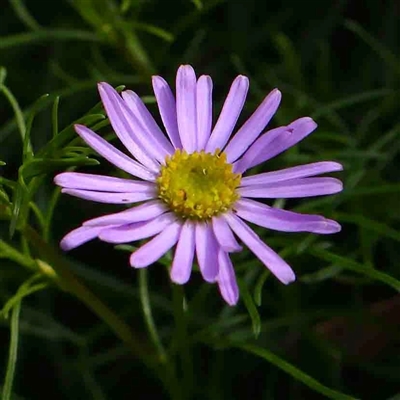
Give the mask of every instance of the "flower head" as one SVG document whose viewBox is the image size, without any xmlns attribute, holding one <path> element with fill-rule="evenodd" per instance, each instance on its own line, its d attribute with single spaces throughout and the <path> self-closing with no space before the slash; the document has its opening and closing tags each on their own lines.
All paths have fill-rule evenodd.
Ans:
<svg viewBox="0 0 400 400">
<path fill-rule="evenodd" d="M 148 267 L 176 245 L 170 274 L 173 282 L 183 284 L 189 280 L 195 256 L 202 275 L 207 282 L 217 282 L 222 296 L 229 305 L 237 304 L 239 293 L 229 253 L 242 250 L 237 238 L 284 284 L 292 282 L 295 276 L 290 266 L 260 239 L 246 222 L 250 222 L 269 229 L 288 232 L 307 232 L 328 234 L 340 231 L 340 224 L 321 216 L 301 214 L 274 208 L 254 199 L 297 198 L 332 194 L 342 191 L 342 183 L 337 179 L 317 175 L 341 170 L 342 166 L 336 162 L 319 162 L 248 176 L 247 171 L 281 153 L 302 140 L 316 128 L 316 123 L 309 117 L 300 118 L 287 125 L 262 132 L 278 108 L 282 95 L 276 88 L 269 94 L 246 122 L 231 136 L 247 96 L 249 81 L 245 76 L 238 76 L 233 82 L 217 121 L 212 128 L 212 80 L 208 75 L 197 78 L 192 67 L 185 64 L 178 69 L 176 80 L 176 100 L 167 82 L 159 76 L 153 77 L 153 88 L 166 134 L 161 130 L 137 94 L 129 90 L 118 93 L 107 83 L 100 83 L 98 87 L 103 104 L 115 133 L 132 156 L 126 155 L 85 126 L 76 125 L 75 130 L 86 143 L 107 160 L 134 177 L 129 179 L 72 172 L 61 173 L 55 177 L 55 183 L 63 188 L 61 192 L 92 201 L 117 204 L 141 203 L 123 211 L 88 220 L 63 238 L 60 246 L 65 250 L 70 250 L 96 237 L 109 243 L 124 243 L 152 238 L 130 255 L 130 264 L 136 268 Z"/>
</svg>

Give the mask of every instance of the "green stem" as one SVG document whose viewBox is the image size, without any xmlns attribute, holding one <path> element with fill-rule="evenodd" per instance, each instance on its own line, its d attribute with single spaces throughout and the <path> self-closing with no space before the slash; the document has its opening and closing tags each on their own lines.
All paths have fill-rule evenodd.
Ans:
<svg viewBox="0 0 400 400">
<path fill-rule="evenodd" d="M 139 290 L 141 303 L 145 321 L 147 328 L 154 345 L 156 348 L 159 355 L 159 359 L 163 364 L 167 363 L 167 355 L 164 347 L 160 339 L 152 314 L 151 306 L 148 289 L 147 269 L 139 269 Z"/>
<path fill-rule="evenodd" d="M 20 134 L 22 141 L 24 141 L 26 130 L 26 128 L 24 116 L 22 111 L 16 99 L 9 89 L 3 84 L 0 84 L 0 91 L 2 91 L 5 96 L 13 109 L 15 115 L 16 121 Z"/>
<path fill-rule="evenodd" d="M 21 253 L 13 247 L 8 244 L 2 240 L 0 238 L 0 257 L 3 258 L 7 258 L 11 260 L 12 260 L 18 264 L 23 266 L 33 271 L 37 272 L 37 268 L 36 268 L 34 260 L 27 256 Z"/>
<path fill-rule="evenodd" d="M 15 372 L 15 368 L 17 359 L 18 341 L 19 333 L 19 318 L 21 306 L 21 301 L 19 301 L 13 308 L 11 320 L 11 326 L 10 337 L 11 335 L 10 345 L 9 356 L 4 386 L 3 385 L 2 398 L 4 400 L 10 400 L 12 395 L 12 386 Z"/>
<path fill-rule="evenodd" d="M 172 345 L 173 351 L 177 349 L 179 351 L 185 391 L 185 398 L 189 398 L 191 392 L 193 393 L 194 378 L 193 367 L 193 362 L 190 350 L 190 343 L 187 330 L 187 319 L 184 308 L 185 301 L 183 288 L 181 286 L 172 284 L 174 313 L 176 329 Z"/>
</svg>

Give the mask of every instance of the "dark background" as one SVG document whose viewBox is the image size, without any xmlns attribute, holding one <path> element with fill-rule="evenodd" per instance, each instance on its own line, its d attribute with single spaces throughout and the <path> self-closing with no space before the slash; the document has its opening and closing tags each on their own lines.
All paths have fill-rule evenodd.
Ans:
<svg viewBox="0 0 400 400">
<path fill-rule="evenodd" d="M 229 399 L 316 399 L 325 398 L 259 357 L 222 344 L 224 337 L 251 343 L 270 350 L 328 387 L 361 399 L 393 399 L 399 389 L 400 353 L 399 349 L 400 297 L 390 286 L 361 271 L 350 271 L 351 262 L 399 278 L 399 97 L 400 60 L 398 51 L 400 6 L 397 1 L 349 0 L 320 2 L 308 1 L 205 1 L 200 9 L 191 1 L 132 0 L 124 16 L 117 10 L 121 3 L 101 0 L 45 2 L 25 0 L 25 6 L 40 26 L 28 21 L 20 12 L 20 1 L 2 2 L 0 16 L 0 64 L 7 69 L 6 84 L 26 111 L 42 93 L 60 94 L 59 127 L 69 125 L 99 102 L 95 82 L 103 81 L 126 86 L 144 96 L 151 96 L 150 76 L 156 72 L 173 84 L 177 67 L 184 62 L 193 65 L 198 75 L 207 73 L 213 77 L 215 105 L 217 113 L 230 84 L 238 73 L 250 76 L 250 92 L 242 121 L 274 86 L 283 92 L 282 106 L 272 124 L 281 124 L 309 114 L 319 123 L 319 130 L 297 149 L 268 165 L 272 169 L 292 164 L 332 159 L 344 163 L 345 191 L 328 202 L 289 202 L 288 206 L 333 217 L 343 224 L 342 234 L 312 240 L 341 258 L 332 259 L 307 247 L 308 236 L 267 233 L 265 238 L 273 248 L 288 253 L 287 259 L 299 275 L 298 282 L 286 288 L 269 278 L 263 288 L 263 303 L 258 309 L 262 322 L 261 335 L 255 341 L 245 305 L 241 302 L 236 309 L 227 311 L 214 286 L 203 284 L 196 274 L 184 290 L 189 299 L 197 298 L 187 322 L 191 334 L 237 315 L 244 319 L 213 330 L 190 345 L 194 366 L 194 383 L 187 392 L 194 398 Z M 15 399 L 116 399 L 166 397 L 158 379 L 139 363 L 99 319 L 71 295 L 54 286 L 23 301 L 18 359 L 14 387 Z M 128 267 L 128 254 L 96 240 L 66 255 L 75 273 L 144 338 L 146 333 L 139 300 L 137 272 Z M 62 196 L 55 210 L 50 241 L 56 246 L 61 237 L 86 219 L 116 209 Z M 1 175 L 14 180 L 21 162 L 21 142 L 10 105 L 3 95 L 0 99 L 0 159 L 7 163 Z M 170 283 L 163 267 L 154 265 L 148 271 L 155 318 L 166 343 L 174 333 Z M 0 298 L 4 304 L 31 273 L 3 257 L 0 266 Z M 51 137 L 51 106 L 36 116 L 31 135 L 35 149 L 40 149 Z M 249 254 L 237 258 L 238 274 L 253 292 L 263 270 Z M 10 320 L 0 319 L 0 373 L 7 364 Z M 47 207 L 55 171 L 50 171 L 36 199 L 40 207 Z M 105 174 L 111 167 L 104 161 L 99 167 L 85 167 L 79 170 Z M 0 224 L 2 240 L 9 240 L 7 220 Z M 135 32 L 139 48 L 130 33 Z M 148 97 L 150 110 L 156 109 Z"/>
</svg>

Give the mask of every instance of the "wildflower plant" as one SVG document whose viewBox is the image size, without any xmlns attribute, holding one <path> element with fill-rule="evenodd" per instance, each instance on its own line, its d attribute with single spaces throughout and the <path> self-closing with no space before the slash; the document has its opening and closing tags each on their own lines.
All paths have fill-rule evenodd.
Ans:
<svg viewBox="0 0 400 400">
<path fill-rule="evenodd" d="M 239 238 L 282 283 L 287 284 L 295 280 L 295 274 L 287 263 L 261 240 L 258 236 L 244 221 L 278 231 L 328 234 L 340 231 L 340 225 L 334 221 L 318 216 L 295 213 L 274 208 L 253 199 L 299 198 L 339 193 L 342 189 L 342 183 L 336 178 L 314 177 L 320 174 L 342 170 L 341 164 L 330 161 L 309 164 L 247 176 L 246 172 L 293 146 L 316 129 L 316 123 L 309 117 L 300 118 L 286 125 L 262 132 L 279 107 L 281 92 L 274 88 L 249 119 L 232 135 L 247 95 L 249 79 L 239 75 L 232 84 L 217 122 L 212 127 L 212 81 L 210 76 L 202 75 L 197 79 L 193 67 L 186 65 L 178 69 L 176 80 L 176 100 L 166 80 L 158 76 L 153 77 L 154 92 L 167 135 L 163 133 L 136 93 L 128 89 L 120 94 L 107 83 L 99 83 L 99 93 L 111 124 L 119 139 L 131 154 L 130 158 L 83 125 L 75 125 L 75 130 L 86 143 L 111 163 L 131 175 L 135 179 L 127 179 L 74 172 L 66 172 L 55 176 L 55 183 L 63 188 L 61 192 L 92 201 L 116 204 L 140 204 L 123 211 L 86 221 L 81 227 L 69 233 L 61 242 L 63 250 L 70 250 L 96 237 L 106 242 L 121 244 L 154 237 L 131 254 L 130 263 L 135 268 L 148 267 L 176 245 L 170 273 L 173 283 L 184 284 L 189 280 L 195 255 L 203 278 L 208 282 L 217 282 L 222 296 L 229 305 L 236 305 L 239 296 L 234 269 L 229 254 L 243 249 L 234 236 Z"/>
</svg>

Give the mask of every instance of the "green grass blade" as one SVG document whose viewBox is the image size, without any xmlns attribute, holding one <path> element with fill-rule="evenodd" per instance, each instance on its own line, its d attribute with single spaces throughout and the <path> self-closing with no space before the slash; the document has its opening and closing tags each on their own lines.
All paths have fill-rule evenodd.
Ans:
<svg viewBox="0 0 400 400">
<path fill-rule="evenodd" d="M 11 321 L 11 336 L 8 361 L 6 372 L 5 380 L 2 393 L 2 400 L 12 400 L 12 386 L 14 378 L 17 359 L 18 342 L 19 332 L 19 319 L 21 307 L 21 302 L 18 302 L 14 307 L 12 312 Z"/>
<path fill-rule="evenodd" d="M 325 386 L 310 376 L 291 364 L 269 351 L 264 348 L 248 344 L 239 344 L 234 346 L 236 347 L 260 357 L 279 368 L 297 380 L 303 383 L 312 389 L 322 394 L 328 398 L 336 400 L 356 400 L 356 398 L 331 389 Z"/>
</svg>

